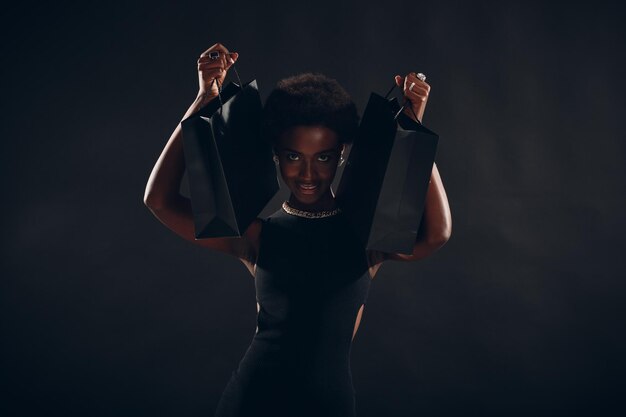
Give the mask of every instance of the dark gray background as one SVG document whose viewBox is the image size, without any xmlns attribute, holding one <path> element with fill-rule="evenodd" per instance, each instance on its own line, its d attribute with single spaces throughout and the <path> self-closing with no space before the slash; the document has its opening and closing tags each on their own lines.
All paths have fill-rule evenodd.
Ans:
<svg viewBox="0 0 626 417">
<path fill-rule="evenodd" d="M 452 239 L 433 257 L 414 263 L 385 263 L 373 283 L 362 324 L 353 346 L 352 363 L 359 416 L 538 416 L 608 415 L 623 410 L 625 337 L 624 276 L 625 133 L 625 13 L 617 2 L 554 3 L 510 2 L 250 2 L 135 2 L 124 5 L 79 1 L 9 7 L 3 11 L 2 40 L 2 284 L 1 299 L 2 377 L 0 414 L 8 416 L 211 416 L 222 389 L 254 335 L 256 309 L 252 276 L 237 259 L 203 249 L 177 237 L 152 216 L 142 201 L 147 178 L 169 136 L 193 100 L 197 90 L 196 57 L 218 40 L 241 55 L 237 67 L 243 79 L 257 78 L 264 98 L 278 79 L 303 71 L 320 71 L 339 80 L 353 96 L 361 112 L 371 91 L 383 93 L 393 84 L 393 76 L 414 70 L 426 73 L 433 89 L 423 122 L 441 136 L 437 160 L 454 216 Z"/>
</svg>

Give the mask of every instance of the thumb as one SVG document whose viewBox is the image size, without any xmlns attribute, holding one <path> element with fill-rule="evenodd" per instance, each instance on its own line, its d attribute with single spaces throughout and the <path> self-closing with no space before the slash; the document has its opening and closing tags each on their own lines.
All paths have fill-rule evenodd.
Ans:
<svg viewBox="0 0 626 417">
<path fill-rule="evenodd" d="M 395 81 L 398 87 L 402 87 L 403 85 L 403 78 L 399 75 L 397 75 L 393 78 L 395 78 Z"/>
<path fill-rule="evenodd" d="M 226 64 L 226 68 L 227 70 L 237 61 L 239 54 L 235 52 L 228 54 L 228 60 Z"/>
</svg>

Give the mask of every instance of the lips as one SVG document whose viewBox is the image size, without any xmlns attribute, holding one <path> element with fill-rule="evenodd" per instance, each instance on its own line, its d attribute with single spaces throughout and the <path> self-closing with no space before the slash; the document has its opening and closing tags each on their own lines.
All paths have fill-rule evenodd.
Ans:
<svg viewBox="0 0 626 417">
<path fill-rule="evenodd" d="M 318 185 L 309 183 L 310 184 L 304 183 L 299 183 L 297 184 L 301 192 L 309 194 L 314 193 L 318 187 Z"/>
</svg>

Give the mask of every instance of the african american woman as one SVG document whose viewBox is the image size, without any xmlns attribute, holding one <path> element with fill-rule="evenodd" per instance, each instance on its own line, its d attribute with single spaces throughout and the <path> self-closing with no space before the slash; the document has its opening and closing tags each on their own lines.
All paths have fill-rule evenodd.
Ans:
<svg viewBox="0 0 626 417">
<path fill-rule="evenodd" d="M 411 254 L 387 253 L 364 249 L 348 225 L 341 210 L 337 207 L 331 185 L 346 148 L 354 140 L 359 120 L 355 105 L 344 89 L 334 80 L 319 74 L 305 73 L 281 80 L 267 98 L 263 110 L 263 136 L 271 142 L 280 174 L 291 193 L 280 209 L 265 219 L 257 218 L 241 237 L 195 239 L 191 202 L 178 193 L 185 168 L 181 124 L 177 126 L 152 170 L 144 196 L 144 203 L 164 225 L 191 243 L 238 257 L 254 278 L 257 306 L 257 329 L 250 345 L 225 387 L 216 410 L 216 417 L 269 416 L 320 417 L 356 417 L 355 395 L 350 367 L 350 349 L 362 316 L 371 281 L 384 261 L 415 261 L 431 255 L 445 244 L 451 233 L 451 216 L 445 191 L 436 164 L 433 165 L 421 226 Z M 183 120 L 219 95 L 215 80 L 222 84 L 230 67 L 238 58 L 238 54 L 217 43 L 201 54 L 198 60 L 199 93 Z M 404 113 L 422 120 L 430 89 L 422 74 L 409 73 L 405 76 L 395 76 L 395 80 L 409 102 Z"/>
</svg>

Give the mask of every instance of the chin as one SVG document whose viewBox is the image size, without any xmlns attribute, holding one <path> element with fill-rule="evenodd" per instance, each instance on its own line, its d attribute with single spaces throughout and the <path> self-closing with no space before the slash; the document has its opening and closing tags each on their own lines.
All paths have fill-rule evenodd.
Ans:
<svg viewBox="0 0 626 417">
<path fill-rule="evenodd" d="M 330 191 L 326 188 L 320 190 L 316 190 L 312 193 L 308 193 L 305 191 L 300 190 L 298 185 L 293 185 L 290 189 L 293 196 L 301 203 L 311 205 L 319 201 L 325 194 Z"/>
<path fill-rule="evenodd" d="M 292 190 L 292 194 L 296 200 L 304 204 L 313 204 L 320 200 L 321 196 L 316 194 L 312 195 L 303 195 L 299 193 Z"/>
</svg>

